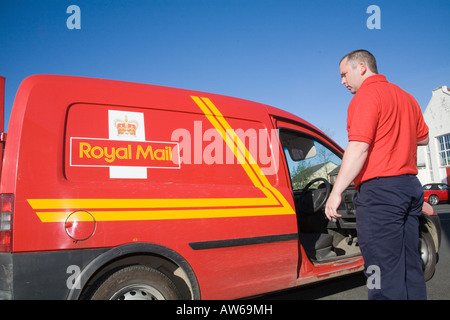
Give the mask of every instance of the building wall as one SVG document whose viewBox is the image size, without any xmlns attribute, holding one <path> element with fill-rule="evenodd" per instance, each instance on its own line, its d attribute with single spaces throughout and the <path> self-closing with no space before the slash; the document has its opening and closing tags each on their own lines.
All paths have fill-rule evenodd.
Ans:
<svg viewBox="0 0 450 320">
<path fill-rule="evenodd" d="M 441 159 L 440 150 L 441 152 L 439 137 L 446 135 L 450 135 L 450 90 L 445 86 L 433 90 L 431 99 L 424 113 L 424 119 L 429 128 L 429 135 L 430 141 L 428 146 L 422 146 L 418 147 L 418 159 L 417 163 L 419 171 L 418 177 L 422 184 L 435 182 L 450 183 L 448 175 L 450 171 L 450 166 L 448 163 L 443 165 Z"/>
</svg>

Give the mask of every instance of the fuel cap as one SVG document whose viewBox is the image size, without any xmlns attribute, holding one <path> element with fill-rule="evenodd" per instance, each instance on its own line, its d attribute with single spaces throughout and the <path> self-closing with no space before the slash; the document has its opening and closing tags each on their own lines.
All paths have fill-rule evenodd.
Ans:
<svg viewBox="0 0 450 320">
<path fill-rule="evenodd" d="M 71 238 L 76 241 L 83 241 L 88 239 L 95 233 L 96 227 L 96 221 L 93 215 L 89 212 L 79 210 L 81 211 L 75 211 L 70 214 L 67 218 L 64 225 L 65 230 L 67 235 Z"/>
</svg>

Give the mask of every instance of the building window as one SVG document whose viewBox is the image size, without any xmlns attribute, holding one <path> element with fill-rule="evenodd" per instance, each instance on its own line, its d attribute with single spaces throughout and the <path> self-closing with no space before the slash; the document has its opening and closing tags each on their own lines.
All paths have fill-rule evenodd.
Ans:
<svg viewBox="0 0 450 320">
<path fill-rule="evenodd" d="M 450 134 L 447 134 L 439 137 L 438 136 L 440 151 L 441 165 L 444 166 L 450 166 Z"/>
</svg>

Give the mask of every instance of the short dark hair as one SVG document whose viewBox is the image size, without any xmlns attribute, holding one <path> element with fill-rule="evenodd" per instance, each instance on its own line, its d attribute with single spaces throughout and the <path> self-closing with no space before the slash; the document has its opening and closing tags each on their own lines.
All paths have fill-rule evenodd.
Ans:
<svg viewBox="0 0 450 320">
<path fill-rule="evenodd" d="M 351 52 L 346 55 L 341 59 L 340 64 L 345 58 L 349 58 L 347 62 L 351 64 L 354 68 L 361 62 L 364 62 L 373 73 L 378 74 L 377 64 L 375 58 L 369 51 L 365 50 L 356 50 Z"/>
</svg>

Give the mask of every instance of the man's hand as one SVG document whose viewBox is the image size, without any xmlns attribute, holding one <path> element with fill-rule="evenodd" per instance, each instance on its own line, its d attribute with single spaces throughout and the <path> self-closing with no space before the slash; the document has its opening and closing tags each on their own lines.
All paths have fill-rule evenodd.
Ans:
<svg viewBox="0 0 450 320">
<path fill-rule="evenodd" d="M 340 170 L 332 191 L 326 204 L 325 211 L 326 215 L 329 220 L 339 218 L 342 216 L 336 212 L 342 200 L 342 194 L 345 190 L 352 182 L 361 170 L 366 160 L 368 154 L 369 144 L 364 142 L 354 141 L 350 141 L 344 153 L 343 159 Z"/>
<path fill-rule="evenodd" d="M 329 197 L 326 204 L 325 209 L 325 213 L 327 217 L 329 220 L 336 219 L 340 218 L 341 216 L 342 215 L 338 214 L 337 210 L 342 200 L 342 198 L 341 194 L 337 194 L 333 192 L 332 192 Z"/>
</svg>

